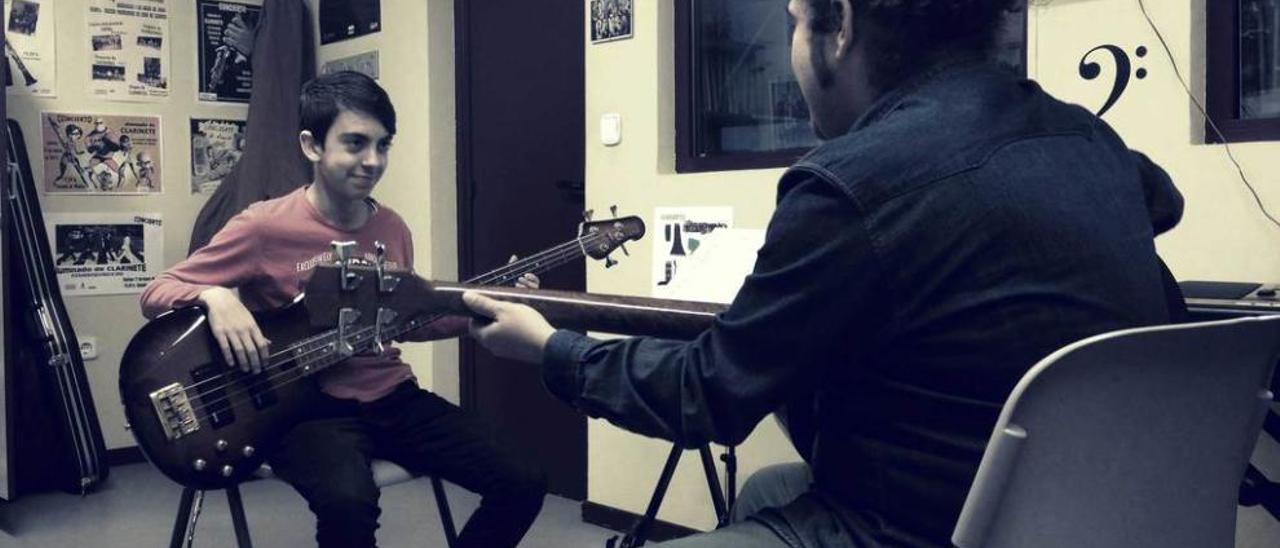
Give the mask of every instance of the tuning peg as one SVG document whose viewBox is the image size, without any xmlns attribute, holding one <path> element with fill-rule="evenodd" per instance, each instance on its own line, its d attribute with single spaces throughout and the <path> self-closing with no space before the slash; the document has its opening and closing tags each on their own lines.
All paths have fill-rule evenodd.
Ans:
<svg viewBox="0 0 1280 548">
<path fill-rule="evenodd" d="M 375 241 L 375 248 L 377 260 L 379 264 L 385 263 L 386 249 L 385 244 L 380 241 Z"/>
<path fill-rule="evenodd" d="M 590 222 L 592 218 L 594 210 L 592 209 L 588 209 L 583 212 L 583 215 L 584 221 Z"/>
<path fill-rule="evenodd" d="M 625 244 L 619 244 L 619 247 L 624 254 L 624 255 L 629 256 L 629 252 L 625 246 Z"/>
<path fill-rule="evenodd" d="M 610 268 L 615 265 L 619 263 L 611 257 L 606 255 L 605 260 L 605 266 L 606 268 Z"/>
<path fill-rule="evenodd" d="M 617 206 L 615 205 L 611 205 L 610 208 L 611 216 L 614 218 L 618 217 L 617 216 Z"/>
</svg>

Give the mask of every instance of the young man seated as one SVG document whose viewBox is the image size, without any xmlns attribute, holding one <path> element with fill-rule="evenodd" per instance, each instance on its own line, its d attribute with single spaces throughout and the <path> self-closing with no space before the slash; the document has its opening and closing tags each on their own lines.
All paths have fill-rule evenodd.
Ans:
<svg viewBox="0 0 1280 548">
<path fill-rule="evenodd" d="M 267 362 L 270 346 L 250 311 L 281 307 L 291 302 L 316 264 L 327 261 L 332 241 L 356 241 L 355 257 L 375 257 L 375 241 L 386 245 L 385 259 L 389 268 L 410 269 L 414 263 L 414 246 L 408 226 L 393 209 L 369 197 L 385 170 L 397 120 L 387 93 L 371 79 L 356 72 L 339 72 L 316 78 L 302 88 L 300 146 L 315 168 L 311 183 L 280 198 L 254 204 L 232 219 L 207 245 L 154 280 L 141 295 L 142 312 L 150 318 L 174 307 L 199 304 L 208 310 L 209 325 L 228 365 L 256 372 Z M 275 473 L 303 495 L 317 519 L 317 539 L 320 547 L 374 547 L 380 496 L 369 467 L 371 458 L 389 459 L 416 474 L 433 474 L 482 495 L 481 504 L 458 535 L 461 547 L 507 547 L 516 545 L 539 513 L 545 491 L 545 476 L 522 459 L 490 441 L 484 430 L 455 405 L 419 387 L 398 349 L 388 346 L 384 352 L 355 356 L 319 375 L 322 403 L 272 447 L 269 461 Z M 445 317 L 411 334 L 407 339 L 421 341 L 458 336 L 467 330 L 464 319 Z M 518 285 L 536 288 L 538 279 L 527 274 Z"/>
</svg>

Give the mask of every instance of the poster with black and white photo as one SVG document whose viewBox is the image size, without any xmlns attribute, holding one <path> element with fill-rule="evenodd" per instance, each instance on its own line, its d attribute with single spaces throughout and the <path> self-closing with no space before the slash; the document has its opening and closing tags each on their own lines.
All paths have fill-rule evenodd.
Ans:
<svg viewBox="0 0 1280 548">
<path fill-rule="evenodd" d="M 595 44 L 631 38 L 633 34 L 633 0 L 591 0 L 590 7 L 591 27 L 591 41 Z"/>
<path fill-rule="evenodd" d="M 242 120 L 204 119 L 191 118 L 190 123 L 190 136 L 192 160 L 191 187 L 191 194 L 212 194 L 218 187 L 224 178 L 238 162 L 243 152 L 246 122 Z"/>
<path fill-rule="evenodd" d="M 160 213 L 48 213 L 45 217 L 53 251 L 54 267 L 63 296 L 85 296 L 140 293 L 147 284 L 163 271 L 163 223 Z"/>
<path fill-rule="evenodd" d="M 41 114 L 43 185 L 44 193 L 105 194 L 154 194 L 162 192 L 161 147 L 160 117 L 156 116 L 137 116 L 47 112 Z"/>
<path fill-rule="evenodd" d="M 252 90 L 252 74 L 251 59 L 256 31 L 262 11 L 262 3 L 196 0 L 198 36 L 197 58 L 198 82 L 197 98 L 202 101 L 214 101 L 248 103 Z"/>
<path fill-rule="evenodd" d="M 170 64 L 169 45 L 168 0 L 87 0 L 87 33 L 88 57 L 90 61 L 90 93 L 94 98 L 124 101 L 146 101 L 169 97 Z"/>
<path fill-rule="evenodd" d="M 5 59 L 9 67 L 5 82 L 7 90 L 16 94 L 44 97 L 56 97 L 56 25 L 54 0 L 4 0 L 4 11 L 7 23 L 6 28 Z"/>
<path fill-rule="evenodd" d="M 322 45 L 377 32 L 381 30 L 381 19 L 380 0 L 320 0 L 319 11 L 320 38 Z"/>
</svg>

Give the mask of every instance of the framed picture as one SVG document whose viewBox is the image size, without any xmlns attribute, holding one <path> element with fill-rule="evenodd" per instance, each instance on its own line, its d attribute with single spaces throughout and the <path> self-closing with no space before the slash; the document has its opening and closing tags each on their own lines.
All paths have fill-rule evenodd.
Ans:
<svg viewBox="0 0 1280 548">
<path fill-rule="evenodd" d="M 591 39 L 593 44 L 631 38 L 633 34 L 633 0 L 591 0 L 590 8 L 591 26 Z"/>
</svg>

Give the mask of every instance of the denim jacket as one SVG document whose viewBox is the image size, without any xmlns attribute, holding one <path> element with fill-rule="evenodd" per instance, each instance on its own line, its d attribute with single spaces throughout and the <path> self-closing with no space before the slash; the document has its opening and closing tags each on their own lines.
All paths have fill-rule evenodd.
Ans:
<svg viewBox="0 0 1280 548">
<path fill-rule="evenodd" d="M 752 274 L 715 325 L 692 342 L 638 338 L 601 341 L 563 330 L 554 334 L 545 351 L 544 381 L 554 394 L 587 412 L 633 431 L 694 446 L 710 441 L 736 445 L 768 414 L 786 403 L 803 402 L 812 414 L 814 437 L 800 448 L 814 471 L 813 493 L 850 518 L 844 523 L 863 529 L 869 544 L 950 545 L 948 540 L 1003 402 L 1022 375 L 1040 359 L 1070 342 L 1105 331 L 1170 321 L 1152 226 L 1170 227 L 1181 214 L 1181 199 L 1163 171 L 1125 145 L 1105 123 L 1085 109 L 1056 100 L 1036 85 L 981 61 L 942 63 L 882 97 L 845 135 L 825 143 L 790 167 L 779 183 L 777 205 Z"/>
</svg>

